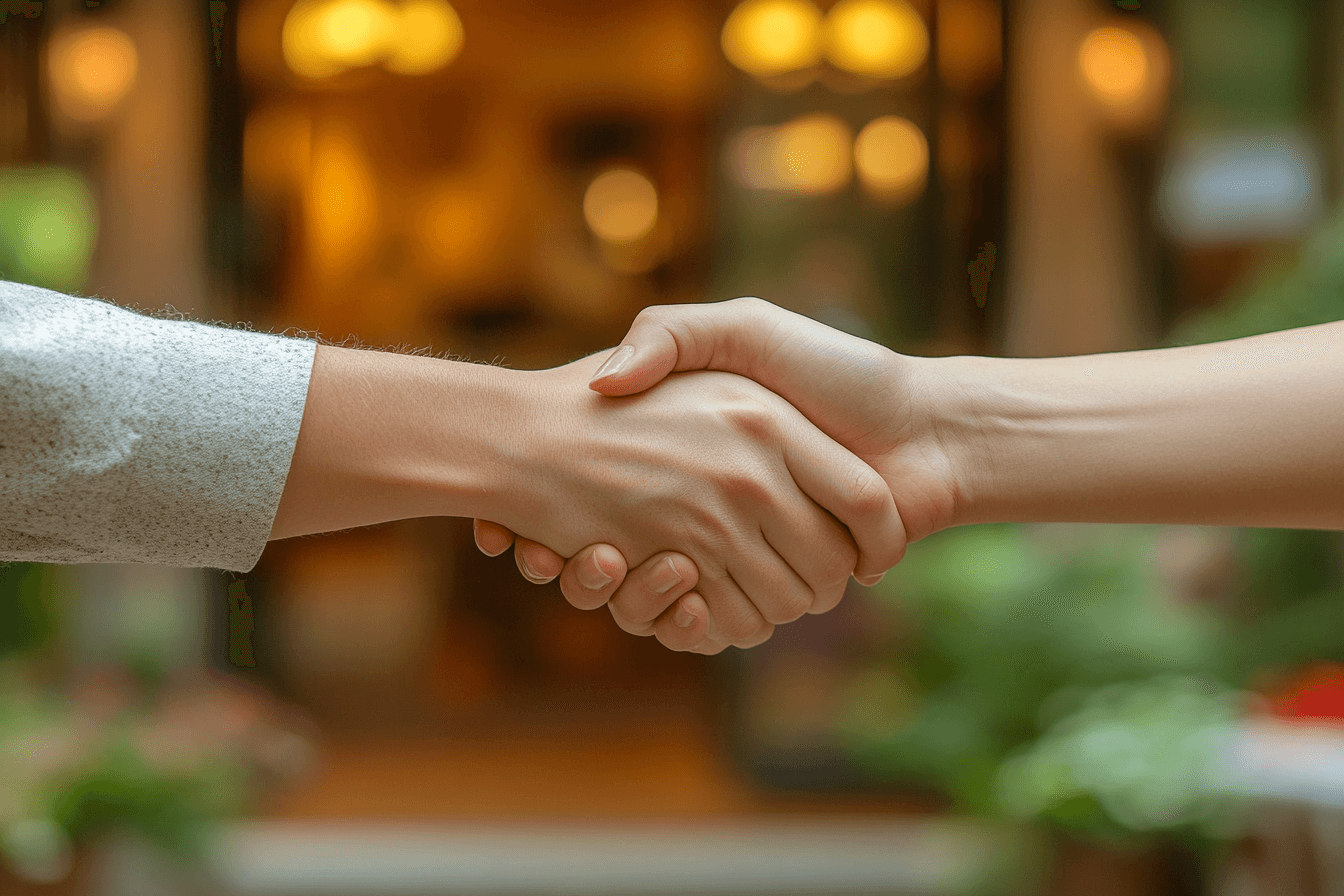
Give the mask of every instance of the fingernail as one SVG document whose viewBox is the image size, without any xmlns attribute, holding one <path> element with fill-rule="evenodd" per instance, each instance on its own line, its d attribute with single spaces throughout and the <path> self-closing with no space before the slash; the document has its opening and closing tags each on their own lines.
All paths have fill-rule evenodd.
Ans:
<svg viewBox="0 0 1344 896">
<path fill-rule="evenodd" d="M 688 610 L 685 606 L 679 606 L 674 616 L 673 622 L 679 627 L 684 629 L 689 627 L 695 622 L 695 615 Z"/>
<path fill-rule="evenodd" d="M 588 561 L 582 564 L 577 574 L 580 584 L 587 590 L 596 592 L 601 590 L 612 581 L 613 577 L 602 570 L 595 557 L 590 557 Z"/>
<path fill-rule="evenodd" d="M 885 573 L 882 573 L 875 576 L 866 578 L 857 578 L 856 580 L 862 585 L 866 587 L 872 587 L 880 583 L 885 578 Z"/>
<path fill-rule="evenodd" d="M 677 571 L 670 557 L 666 557 L 648 577 L 648 585 L 656 594 L 664 594 L 682 581 L 682 577 Z"/>
<path fill-rule="evenodd" d="M 622 345 L 612 354 L 593 376 L 590 381 L 594 381 L 621 373 L 627 366 L 634 353 L 634 347 L 629 345 Z"/>
<path fill-rule="evenodd" d="M 519 552 L 517 555 L 519 565 L 525 577 L 534 582 L 539 584 L 540 580 L 545 578 L 536 572 L 527 561 L 525 554 Z"/>
</svg>

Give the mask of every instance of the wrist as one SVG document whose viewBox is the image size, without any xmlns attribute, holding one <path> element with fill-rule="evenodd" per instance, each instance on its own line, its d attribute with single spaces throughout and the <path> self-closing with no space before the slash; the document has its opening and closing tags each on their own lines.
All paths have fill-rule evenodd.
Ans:
<svg viewBox="0 0 1344 896">
<path fill-rule="evenodd" d="M 523 373 L 492 367 L 384 352 L 319 346 L 307 397 L 302 426 L 271 535 L 272 539 L 350 528 L 421 516 L 478 516 L 489 520 L 509 497 L 508 457 L 521 436 L 519 423 L 526 419 L 527 390 Z"/>
<path fill-rule="evenodd" d="M 950 518 L 939 529 L 987 521 L 1007 511 L 995 508 L 996 453 L 991 434 L 984 422 L 994 416 L 992 394 L 980 387 L 985 373 L 976 369 L 978 363 L 987 359 L 968 356 L 936 357 L 905 356 L 894 353 L 895 359 L 891 365 L 908 385 L 910 397 L 910 431 L 913 438 L 927 441 L 926 454 L 941 458 L 946 470 L 947 487 L 952 497 Z"/>
</svg>

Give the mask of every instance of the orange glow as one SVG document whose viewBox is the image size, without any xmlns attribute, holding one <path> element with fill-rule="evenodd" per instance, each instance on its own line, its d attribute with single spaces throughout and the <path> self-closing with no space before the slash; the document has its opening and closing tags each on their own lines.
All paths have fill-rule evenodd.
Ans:
<svg viewBox="0 0 1344 896">
<path fill-rule="evenodd" d="M 599 238 L 607 242 L 621 244 L 634 242 L 645 236 L 653 229 L 658 213 L 658 196 L 654 185 L 641 173 L 627 169 L 614 169 L 596 177 L 586 191 L 583 202 L 584 215 L 590 227 Z"/>
<path fill-rule="evenodd" d="M 491 246 L 493 229 L 487 225 L 490 215 L 490 197 L 472 183 L 450 178 L 445 178 L 424 188 L 422 198 L 415 209 L 412 236 L 417 252 L 418 261 L 426 272 L 436 276 L 459 276 L 471 267 L 473 261 L 487 254 Z"/>
<path fill-rule="evenodd" d="M 782 74 L 811 66 L 819 62 L 818 30 L 822 20 L 821 12 L 807 0 L 745 0 L 730 15 L 723 28 L 721 39 L 723 49 L 728 59 L 739 68 L 754 75 L 765 77 Z"/>
<path fill-rule="evenodd" d="M 852 176 L 851 157 L 852 135 L 847 123 L 833 115 L 819 113 L 802 116 L 777 127 L 748 128 L 731 143 L 730 157 L 738 182 L 747 187 L 810 194 L 832 193 L 844 187 Z"/>
<path fill-rule="evenodd" d="M 125 32 L 109 27 L 92 27 L 59 33 L 51 41 L 48 62 L 53 97 L 59 110 L 71 119 L 87 122 L 96 121 L 108 115 L 126 94 L 135 80 L 138 64 L 135 44 Z"/>
<path fill-rule="evenodd" d="M 464 37 L 460 19 L 446 0 L 406 0 L 398 6 L 382 0 L 299 0 L 286 17 L 282 34 L 282 47 L 287 64 L 296 74 L 315 79 L 331 76 L 346 69 L 382 62 L 389 70 L 404 74 L 423 74 L 444 66 L 459 54 Z"/>
<path fill-rule="evenodd" d="M 1166 45 L 1160 34 L 1150 26 L 1137 21 L 1097 28 L 1087 35 L 1080 46 L 1078 57 L 1079 71 L 1086 86 L 1112 126 L 1128 129 L 1137 129 L 1151 124 L 1164 105 L 1170 74 L 1170 60 Z"/>
<path fill-rule="evenodd" d="M 390 70 L 404 74 L 424 74 L 443 67 L 459 54 L 463 41 L 463 30 L 460 18 L 449 4 L 443 0 L 408 0 L 402 4 L 398 18 L 396 35 L 384 65 Z"/>
<path fill-rule="evenodd" d="M 897 116 L 885 116 L 874 120 L 862 129 L 855 143 L 854 151 L 855 165 L 862 184 L 871 195 L 892 202 L 905 203 L 917 198 L 926 183 L 929 166 L 929 148 L 925 136 L 913 122 Z"/>
<path fill-rule="evenodd" d="M 1105 26 L 1092 31 L 1083 41 L 1079 54 L 1079 64 L 1087 83 L 1097 97 L 1108 104 L 1121 105 L 1135 101 L 1142 95 L 1148 76 L 1148 62 L 1142 42 L 1131 30 L 1116 26 Z"/>
<path fill-rule="evenodd" d="M 1000 9 L 996 0 L 940 0 L 938 7 L 938 68 L 940 77 L 952 89 L 962 93 L 971 93 L 987 87 L 999 75 L 1001 68 L 1001 42 Z"/>
<path fill-rule="evenodd" d="M 841 0 L 827 14 L 823 30 L 823 42 L 827 58 L 838 67 L 855 74 L 876 78 L 891 79 L 903 77 L 915 71 L 926 59 L 929 47 L 928 32 L 922 16 L 905 0 Z"/>
<path fill-rule="evenodd" d="M 319 130 L 314 136 L 311 168 L 305 207 L 310 260 L 316 273 L 335 279 L 342 278 L 370 254 L 379 230 L 376 186 L 362 148 L 354 134 L 342 127 Z"/>
</svg>

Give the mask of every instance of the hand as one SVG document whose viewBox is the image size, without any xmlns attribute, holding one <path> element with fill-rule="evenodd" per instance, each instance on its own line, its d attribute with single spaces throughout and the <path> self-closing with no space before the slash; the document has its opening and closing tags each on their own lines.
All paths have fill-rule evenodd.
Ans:
<svg viewBox="0 0 1344 896">
<path fill-rule="evenodd" d="M 755 298 L 742 298 L 715 304 L 652 307 L 640 313 L 618 352 L 626 352 L 624 363 L 612 352 L 612 361 L 591 386 L 607 395 L 629 395 L 650 387 L 671 372 L 711 368 L 747 375 L 792 403 L 819 428 L 858 455 L 883 476 L 892 493 L 910 542 L 952 525 L 962 502 L 963 478 L 954 472 L 965 464 L 939 437 L 928 404 L 933 384 L 923 382 L 909 358 Z M 626 581 L 625 566 L 606 554 L 612 581 L 598 592 L 584 593 L 570 567 L 584 568 L 593 562 L 592 546 L 566 564 L 561 586 L 570 602 L 583 607 L 595 599 L 594 594 L 611 595 L 612 613 L 630 625 L 645 624 L 668 613 L 668 604 L 648 599 L 647 571 L 642 566 Z M 564 559 L 540 544 L 520 539 L 517 554 L 529 557 L 537 568 L 559 570 Z M 514 539 L 503 527 L 481 523 L 477 543 L 501 553 Z M 696 649 L 688 633 L 659 624 L 659 640 L 673 649 Z M 859 579 L 864 584 L 875 584 L 876 578 Z M 691 600 L 692 613 L 700 606 Z"/>
<path fill-rule="evenodd" d="M 811 425 L 789 404 L 755 383 L 724 373 L 672 376 L 649 394 L 613 401 L 584 388 L 606 352 L 554 370 L 524 373 L 535 386 L 522 442 L 503 448 L 517 485 L 500 496 L 497 520 L 535 542 L 573 554 L 597 535 L 619 534 L 612 542 L 620 554 L 656 572 L 659 551 L 669 545 L 681 548 L 691 570 L 672 562 L 682 579 L 663 594 L 696 586 L 709 612 L 705 652 L 755 644 L 769 637 L 774 625 L 834 606 L 853 570 L 884 570 L 898 559 L 906 539 L 889 490 L 874 471 Z"/>
</svg>

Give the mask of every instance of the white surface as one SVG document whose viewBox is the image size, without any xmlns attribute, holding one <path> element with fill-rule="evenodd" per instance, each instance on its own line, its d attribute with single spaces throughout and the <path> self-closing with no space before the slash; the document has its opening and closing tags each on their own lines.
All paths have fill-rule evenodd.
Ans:
<svg viewBox="0 0 1344 896">
<path fill-rule="evenodd" d="M 559 825 L 526 827 L 366 825 L 260 823 L 237 827 L 227 838 L 216 869 L 226 894 L 410 894 L 491 893 L 612 894 L 960 893 L 969 890 L 1021 849 L 1022 843 L 987 827 L 945 822 L 752 820 L 731 823 L 675 826 L 634 823 L 599 826 Z"/>
</svg>

